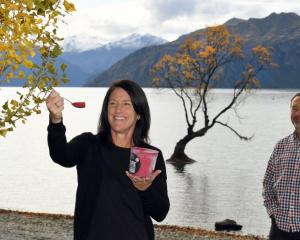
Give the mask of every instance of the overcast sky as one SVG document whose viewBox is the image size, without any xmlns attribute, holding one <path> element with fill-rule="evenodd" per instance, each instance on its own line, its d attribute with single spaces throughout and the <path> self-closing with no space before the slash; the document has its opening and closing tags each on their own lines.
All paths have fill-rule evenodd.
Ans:
<svg viewBox="0 0 300 240">
<path fill-rule="evenodd" d="M 188 33 L 207 26 L 221 24 L 229 19 L 234 17 L 246 19 L 253 18 L 263 18 L 274 12 L 278 13 L 283 12 L 294 12 L 300 15 L 300 0 L 69 0 L 75 4 L 77 11 L 66 18 L 68 24 L 60 27 L 60 35 L 64 37 L 73 36 L 80 36 L 82 39 L 87 38 L 96 38 L 98 42 L 105 43 L 118 40 L 133 33 L 138 33 L 143 34 L 147 33 L 158 36 L 170 41 L 177 39 L 180 35 Z"/>
</svg>

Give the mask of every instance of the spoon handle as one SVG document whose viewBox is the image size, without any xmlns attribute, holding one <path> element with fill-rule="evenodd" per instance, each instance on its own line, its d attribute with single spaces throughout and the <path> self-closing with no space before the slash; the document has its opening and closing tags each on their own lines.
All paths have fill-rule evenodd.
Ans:
<svg viewBox="0 0 300 240">
<path fill-rule="evenodd" d="M 72 105 L 72 102 L 66 98 L 64 96 L 63 99 L 64 99 L 71 103 Z"/>
</svg>

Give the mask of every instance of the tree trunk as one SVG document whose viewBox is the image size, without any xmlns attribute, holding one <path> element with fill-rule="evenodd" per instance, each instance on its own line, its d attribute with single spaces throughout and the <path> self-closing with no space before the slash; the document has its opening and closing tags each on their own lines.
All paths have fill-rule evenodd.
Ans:
<svg viewBox="0 0 300 240">
<path fill-rule="evenodd" d="M 171 157 L 166 161 L 168 161 L 176 165 L 187 164 L 194 162 L 195 160 L 192 159 L 188 157 L 185 153 L 185 149 L 187 144 L 193 139 L 198 136 L 192 134 L 188 134 L 182 139 L 177 142 L 173 153 Z"/>
</svg>

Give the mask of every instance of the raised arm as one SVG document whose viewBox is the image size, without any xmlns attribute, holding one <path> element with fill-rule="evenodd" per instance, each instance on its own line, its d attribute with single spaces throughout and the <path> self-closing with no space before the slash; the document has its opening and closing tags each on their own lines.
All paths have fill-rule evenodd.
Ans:
<svg viewBox="0 0 300 240">
<path fill-rule="evenodd" d="M 49 95 L 46 100 L 46 104 L 49 111 L 49 116 L 50 120 L 48 128 L 48 140 L 49 152 L 51 157 L 53 161 L 65 167 L 72 167 L 78 164 L 82 158 L 88 142 L 88 140 L 92 134 L 90 133 L 85 133 L 78 136 L 74 138 L 69 142 L 67 142 L 65 134 L 66 130 L 62 120 L 62 112 L 64 108 L 64 103 L 63 98 L 54 89 Z"/>
</svg>

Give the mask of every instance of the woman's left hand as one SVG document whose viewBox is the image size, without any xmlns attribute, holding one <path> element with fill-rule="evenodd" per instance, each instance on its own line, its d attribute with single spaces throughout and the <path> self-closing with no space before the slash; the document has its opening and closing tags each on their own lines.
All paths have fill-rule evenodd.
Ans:
<svg viewBox="0 0 300 240">
<path fill-rule="evenodd" d="M 146 177 L 142 177 L 136 176 L 132 174 L 127 171 L 126 170 L 126 175 L 129 177 L 133 184 L 138 190 L 143 191 L 147 190 L 151 185 L 154 180 L 161 172 L 161 170 L 156 170 L 150 175 Z"/>
</svg>

